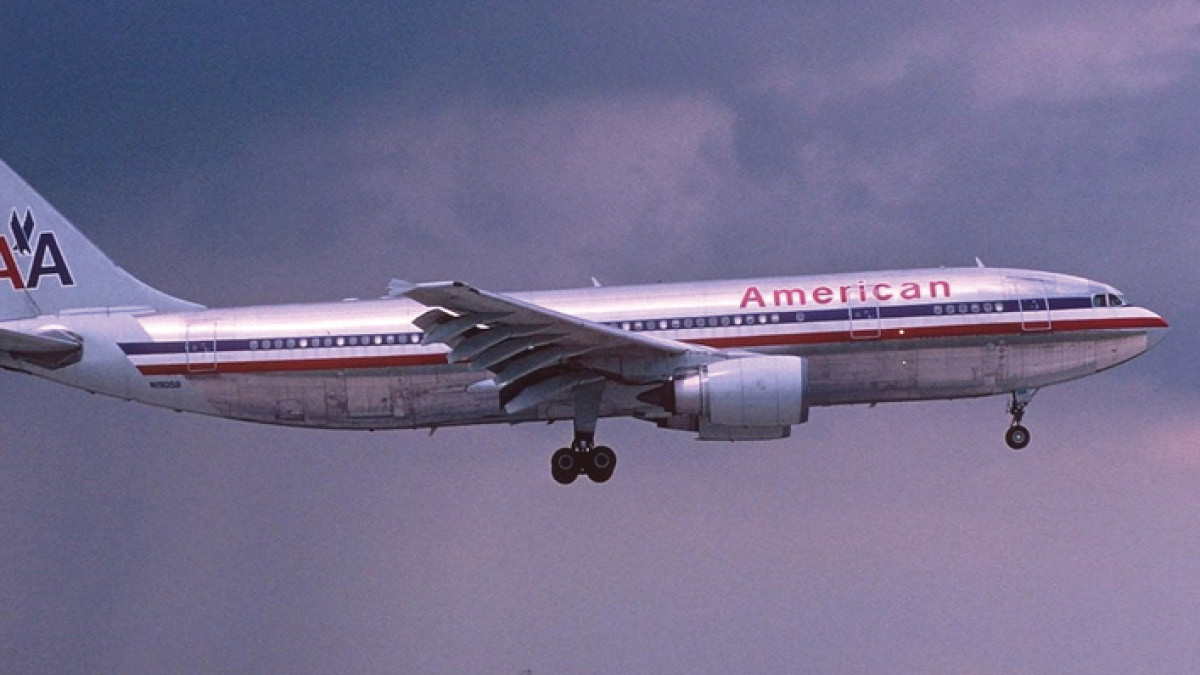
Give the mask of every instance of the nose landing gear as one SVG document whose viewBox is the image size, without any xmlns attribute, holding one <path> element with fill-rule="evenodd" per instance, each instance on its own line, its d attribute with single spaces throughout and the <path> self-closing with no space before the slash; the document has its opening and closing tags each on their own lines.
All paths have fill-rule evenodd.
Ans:
<svg viewBox="0 0 1200 675">
<path fill-rule="evenodd" d="M 1014 425 L 1009 428 L 1005 435 L 1005 439 L 1008 446 L 1015 451 L 1019 451 L 1025 448 L 1030 441 L 1030 434 L 1027 428 L 1021 425 Z"/>
<path fill-rule="evenodd" d="M 1029 430 L 1020 424 L 1023 418 L 1025 409 L 1038 389 L 1021 389 L 1013 392 L 1008 411 L 1012 417 L 1012 421 L 1008 430 L 1005 435 L 1005 440 L 1008 447 L 1014 451 L 1023 450 L 1029 443 L 1031 439 Z"/>
</svg>

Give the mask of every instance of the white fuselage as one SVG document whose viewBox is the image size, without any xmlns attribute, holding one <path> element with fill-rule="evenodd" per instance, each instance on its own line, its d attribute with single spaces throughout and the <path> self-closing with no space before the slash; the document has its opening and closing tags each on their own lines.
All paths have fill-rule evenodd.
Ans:
<svg viewBox="0 0 1200 675">
<path fill-rule="evenodd" d="M 1122 304 L 1116 289 L 1087 279 L 1050 273 L 984 268 L 918 270 L 603 288 L 511 294 L 524 301 L 621 329 L 721 349 L 802 356 L 809 360 L 808 402 L 816 406 L 981 396 L 1030 389 L 1093 374 L 1146 352 L 1167 323 L 1147 309 Z M 107 311 L 66 313 L 9 323 L 21 330 L 66 329 L 84 338 L 83 359 L 70 367 L 44 372 L 24 363 L 3 364 L 86 389 L 174 409 L 268 423 L 328 428 L 386 429 L 571 418 L 571 398 L 554 399 L 515 416 L 502 411 L 488 372 L 446 362 L 447 347 L 421 344 L 422 331 L 412 322 L 428 308 L 403 298 L 322 304 L 213 309 L 171 314 Z M 601 416 L 626 415 L 654 419 L 663 412 L 635 397 L 650 384 L 632 381 L 608 388 L 601 406 Z"/>
</svg>

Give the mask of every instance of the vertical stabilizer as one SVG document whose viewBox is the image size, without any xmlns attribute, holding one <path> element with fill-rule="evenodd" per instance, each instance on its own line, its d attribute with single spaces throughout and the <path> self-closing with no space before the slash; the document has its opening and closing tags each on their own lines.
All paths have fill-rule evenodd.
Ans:
<svg viewBox="0 0 1200 675">
<path fill-rule="evenodd" d="M 162 293 L 141 282 L 116 265 L 7 165 L 0 160 L 0 249 L 0 320 L 6 320 L 58 313 L 64 310 L 143 307 L 159 311 L 182 311 L 201 307 Z"/>
</svg>

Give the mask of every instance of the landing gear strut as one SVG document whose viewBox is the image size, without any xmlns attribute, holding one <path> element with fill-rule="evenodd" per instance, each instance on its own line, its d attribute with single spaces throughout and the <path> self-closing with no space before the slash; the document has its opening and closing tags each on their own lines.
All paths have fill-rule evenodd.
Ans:
<svg viewBox="0 0 1200 675">
<path fill-rule="evenodd" d="M 1013 392 L 1008 411 L 1012 417 L 1012 421 L 1008 430 L 1005 435 L 1005 441 L 1009 448 L 1015 451 L 1023 450 L 1029 443 L 1031 438 L 1029 430 L 1020 424 L 1023 418 L 1025 409 L 1033 397 L 1037 390 L 1021 389 Z"/>
<path fill-rule="evenodd" d="M 594 442 L 600 401 L 604 386 L 604 381 L 578 387 L 575 392 L 574 439 L 570 447 L 557 450 L 551 457 L 551 473 L 554 480 L 563 485 L 571 484 L 580 474 L 586 474 L 594 483 L 604 483 L 612 477 L 617 461 L 614 451 L 606 446 L 596 446 Z"/>
</svg>

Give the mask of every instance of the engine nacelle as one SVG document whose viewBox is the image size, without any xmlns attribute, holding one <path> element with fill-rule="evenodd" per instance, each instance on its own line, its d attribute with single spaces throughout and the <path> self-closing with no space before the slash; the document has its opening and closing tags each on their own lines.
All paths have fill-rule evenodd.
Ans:
<svg viewBox="0 0 1200 675">
<path fill-rule="evenodd" d="M 789 356 L 757 356 L 720 361 L 703 366 L 699 372 L 675 380 L 667 385 L 665 408 L 670 412 L 693 415 L 713 425 L 728 427 L 786 427 L 808 421 L 808 405 L 807 397 L 808 363 L 804 358 Z"/>
</svg>

